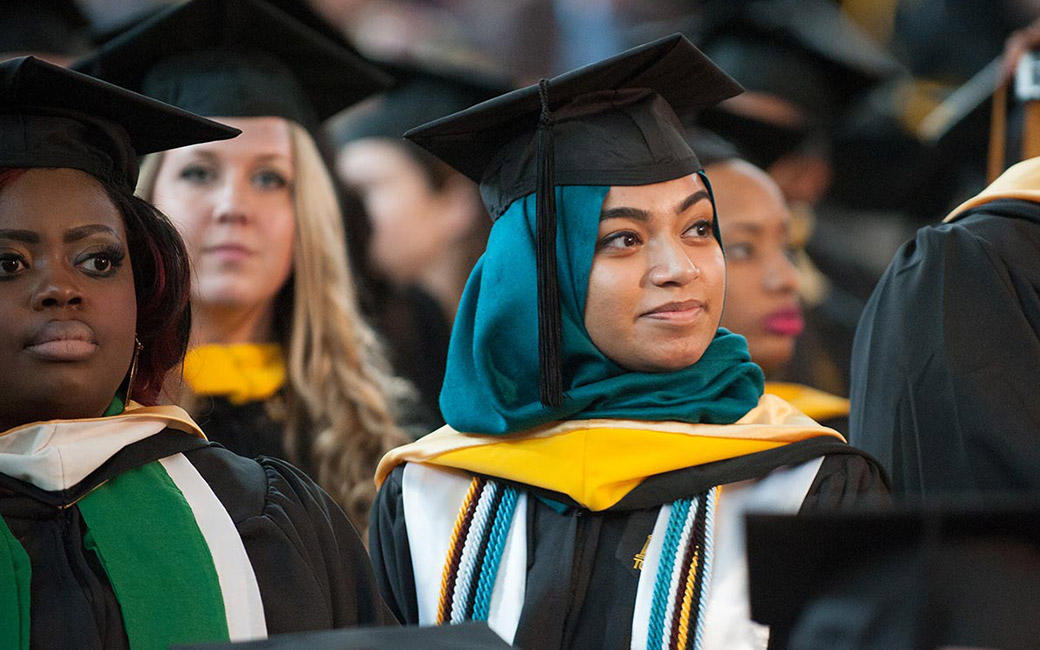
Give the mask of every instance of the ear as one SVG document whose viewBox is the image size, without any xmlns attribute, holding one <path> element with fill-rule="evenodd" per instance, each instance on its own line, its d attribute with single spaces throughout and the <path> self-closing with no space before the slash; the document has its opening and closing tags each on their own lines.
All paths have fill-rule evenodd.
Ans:
<svg viewBox="0 0 1040 650">
<path fill-rule="evenodd" d="M 438 193 L 438 201 L 439 213 L 437 217 L 443 225 L 444 230 L 452 240 L 457 241 L 466 237 L 473 231 L 475 219 L 481 219 L 480 210 L 476 208 L 480 200 L 478 191 L 474 183 L 460 174 L 454 173 L 446 182 L 444 186 Z"/>
</svg>

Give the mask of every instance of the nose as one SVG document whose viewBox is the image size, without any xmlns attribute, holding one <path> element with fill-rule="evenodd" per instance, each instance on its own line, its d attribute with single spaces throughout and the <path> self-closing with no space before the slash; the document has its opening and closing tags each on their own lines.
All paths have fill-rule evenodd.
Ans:
<svg viewBox="0 0 1040 650">
<path fill-rule="evenodd" d="M 650 268 L 649 277 L 651 283 L 658 286 L 675 285 L 682 286 L 692 281 L 700 275 L 700 271 L 680 241 L 659 241 L 648 247 L 649 263 Z"/>
<path fill-rule="evenodd" d="M 70 269 L 59 268 L 42 268 L 40 280 L 34 290 L 31 301 L 32 308 L 37 311 L 52 309 L 73 308 L 80 308 L 83 304 L 83 295 L 74 271 Z"/>
<path fill-rule="evenodd" d="M 249 210 L 248 201 L 249 197 L 246 184 L 234 178 L 229 174 L 224 177 L 223 181 L 215 191 L 213 211 L 214 218 L 221 223 L 244 223 L 248 221 Z"/>
<path fill-rule="evenodd" d="M 766 267 L 763 284 L 766 290 L 772 292 L 793 293 L 797 292 L 799 285 L 799 273 L 791 258 L 782 253 L 777 253 L 772 262 Z"/>
</svg>

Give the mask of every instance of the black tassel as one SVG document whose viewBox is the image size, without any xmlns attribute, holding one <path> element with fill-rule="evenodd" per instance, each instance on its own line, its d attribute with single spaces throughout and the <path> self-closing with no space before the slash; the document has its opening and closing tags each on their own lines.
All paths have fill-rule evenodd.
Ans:
<svg viewBox="0 0 1040 650">
<path fill-rule="evenodd" d="M 559 407 L 563 400 L 563 386 L 561 362 L 562 340 L 562 327 L 557 270 L 556 245 L 555 168 L 553 132 L 553 116 L 549 107 L 547 80 L 542 79 L 539 84 L 541 107 L 537 138 L 536 235 L 536 253 L 538 298 L 539 386 L 541 402 L 548 407 Z"/>
</svg>

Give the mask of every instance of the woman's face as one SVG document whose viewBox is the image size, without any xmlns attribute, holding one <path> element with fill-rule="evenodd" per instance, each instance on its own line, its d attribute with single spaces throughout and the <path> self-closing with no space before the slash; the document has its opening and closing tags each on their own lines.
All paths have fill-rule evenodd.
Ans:
<svg viewBox="0 0 1040 650">
<path fill-rule="evenodd" d="M 443 255 L 455 236 L 452 217 L 455 206 L 449 203 L 449 195 L 435 191 L 422 168 L 401 144 L 378 138 L 367 138 L 347 144 L 338 155 L 338 174 L 361 198 L 371 222 L 370 258 L 377 269 L 398 283 L 415 282 L 438 256 Z"/>
<path fill-rule="evenodd" d="M 686 368 L 699 360 L 716 333 L 723 306 L 726 278 L 725 264 L 721 248 L 712 233 L 713 210 L 706 188 L 696 175 L 650 185 L 611 187 L 604 201 L 589 282 L 585 311 L 585 326 L 594 344 L 609 358 L 630 371 L 665 372 Z"/>
<path fill-rule="evenodd" d="M 123 218 L 98 181 L 86 173 L 68 169 L 40 169 L 27 171 L 0 191 L 0 324 L 0 428 L 5 429 L 34 420 L 101 416 L 129 369 L 133 353 L 137 311 L 133 276 Z"/>
<path fill-rule="evenodd" d="M 269 307 L 292 273 L 295 218 L 293 195 L 295 167 L 289 122 L 280 118 L 258 117 L 254 118 L 216 118 L 242 130 L 242 134 L 231 140 L 190 146 L 166 152 L 155 180 L 152 203 L 169 216 L 185 240 L 193 267 L 193 307 L 202 310 L 211 309 L 252 311 Z"/>
<path fill-rule="evenodd" d="M 728 272 L 727 308 L 721 325 L 746 337 L 752 359 L 768 373 L 779 371 L 793 354 L 795 343 L 804 326 L 798 300 L 798 275 L 793 263 L 788 231 L 790 214 L 778 187 L 764 172 L 743 161 L 735 161 L 710 166 L 707 171 L 712 182 L 720 217 L 720 225 L 726 248 Z"/>
</svg>

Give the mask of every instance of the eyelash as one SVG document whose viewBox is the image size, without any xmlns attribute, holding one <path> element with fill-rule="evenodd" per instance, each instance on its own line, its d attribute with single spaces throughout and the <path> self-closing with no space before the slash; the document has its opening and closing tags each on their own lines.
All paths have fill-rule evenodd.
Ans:
<svg viewBox="0 0 1040 650">
<path fill-rule="evenodd" d="M 126 254 L 121 248 L 114 246 L 104 246 L 99 250 L 81 255 L 75 262 L 76 266 L 81 266 L 88 261 L 103 259 L 108 262 L 109 266 L 106 270 L 84 269 L 87 274 L 99 278 L 105 278 L 113 276 L 123 264 Z M 15 253 L 0 254 L 0 279 L 9 279 L 15 277 L 30 267 L 23 256 Z M 5 268 L 6 264 L 12 262 L 18 263 L 21 267 L 8 272 Z"/>
<path fill-rule="evenodd" d="M 4 253 L 0 255 L 0 279 L 7 279 L 13 277 L 23 270 L 28 267 L 23 257 L 20 255 L 12 253 Z M 10 262 L 15 262 L 20 263 L 23 268 L 8 272 L 5 269 L 5 265 Z"/>
<path fill-rule="evenodd" d="M 76 263 L 78 265 L 91 260 L 106 259 L 110 265 L 108 269 L 103 271 L 91 270 L 85 271 L 90 275 L 101 278 L 110 277 L 115 274 L 122 265 L 126 255 L 125 251 L 114 246 L 104 246 L 101 250 L 85 254 L 78 259 Z"/>
<path fill-rule="evenodd" d="M 696 235 L 699 237 L 705 237 L 705 238 L 713 236 L 712 226 L 712 222 L 706 219 L 702 219 L 691 225 L 684 233 L 697 228 L 704 228 L 706 233 Z"/>
<path fill-rule="evenodd" d="M 597 250 L 612 247 L 614 243 L 626 238 L 631 238 L 635 241 L 617 248 L 628 248 L 642 243 L 642 238 L 637 232 L 627 230 L 612 233 L 603 238 L 597 245 Z M 698 238 L 707 238 L 713 236 L 712 226 L 712 222 L 706 219 L 702 219 L 692 224 L 684 231 L 684 235 L 695 229 L 704 229 L 705 233 L 694 235 Z"/>
<path fill-rule="evenodd" d="M 255 172 L 250 176 L 250 180 L 261 190 L 279 190 L 289 186 L 289 179 L 279 171 L 267 169 L 262 169 Z M 219 173 L 214 169 L 200 164 L 192 164 L 183 168 L 179 174 L 179 178 L 190 183 L 198 185 L 206 185 L 217 179 Z"/>
</svg>

